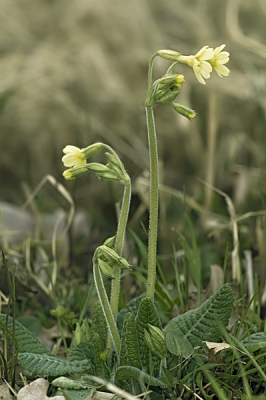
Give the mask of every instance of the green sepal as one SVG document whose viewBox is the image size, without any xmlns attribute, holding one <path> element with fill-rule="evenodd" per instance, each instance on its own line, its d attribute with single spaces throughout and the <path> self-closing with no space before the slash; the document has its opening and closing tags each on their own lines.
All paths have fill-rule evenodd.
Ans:
<svg viewBox="0 0 266 400">
<path fill-rule="evenodd" d="M 112 279 L 114 279 L 115 275 L 114 274 L 113 268 L 106 262 L 98 258 L 98 264 L 100 268 L 102 273 Z"/>
<path fill-rule="evenodd" d="M 116 236 L 116 235 L 109 238 L 106 239 L 103 244 L 104 245 L 110 248 L 114 248 L 116 240 Z"/>
</svg>

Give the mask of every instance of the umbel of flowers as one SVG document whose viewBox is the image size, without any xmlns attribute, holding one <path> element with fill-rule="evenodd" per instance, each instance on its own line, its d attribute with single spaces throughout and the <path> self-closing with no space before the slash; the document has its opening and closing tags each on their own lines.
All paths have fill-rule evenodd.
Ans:
<svg viewBox="0 0 266 400">
<path fill-rule="evenodd" d="M 148 88 L 145 106 L 146 110 L 150 168 L 150 209 L 148 251 L 148 263 L 146 296 L 152 302 L 154 301 L 156 272 L 157 237 L 158 225 L 158 206 L 159 186 L 157 141 L 153 109 L 156 105 L 169 103 L 175 111 L 191 120 L 196 117 L 196 112 L 187 106 L 175 102 L 185 80 L 184 76 L 173 71 L 174 67 L 182 64 L 192 68 L 198 81 L 202 84 L 206 84 L 205 80 L 209 79 L 213 68 L 220 77 L 228 76 L 230 71 L 225 65 L 229 60 L 229 52 L 223 51 L 225 44 L 215 48 L 204 46 L 194 55 L 184 55 L 179 52 L 170 50 L 161 50 L 155 53 L 150 60 L 148 72 Z M 102 143 L 96 143 L 82 149 L 72 145 L 68 145 L 63 149 L 64 155 L 62 161 L 67 168 L 62 175 L 68 180 L 73 180 L 86 174 L 92 170 L 101 180 L 115 180 L 121 183 L 125 188 L 116 235 L 112 238 L 107 239 L 104 244 L 96 249 L 93 259 L 94 280 L 97 292 L 108 327 L 109 333 L 107 348 L 111 349 L 111 341 L 116 352 L 119 366 L 120 348 L 120 337 L 116 325 L 116 321 L 120 291 L 120 275 L 123 268 L 130 269 L 130 266 L 122 256 L 123 244 L 131 197 L 131 185 L 130 178 L 117 154 L 110 146 Z M 145 337 L 147 345 L 163 355 L 165 351 L 161 347 L 163 340 L 158 330 L 147 326 Z M 154 82 L 152 77 L 153 65 L 156 56 L 173 62 L 164 75 Z M 87 160 L 103 149 L 107 149 L 106 155 L 108 160 L 106 165 L 94 162 L 87 163 Z M 109 301 L 103 282 L 102 273 L 112 279 L 111 295 Z"/>
<path fill-rule="evenodd" d="M 157 55 L 165 59 L 186 65 L 193 68 L 196 77 L 201 84 L 206 84 L 205 79 L 209 79 L 213 67 L 217 73 L 221 77 L 228 76 L 230 71 L 225 65 L 229 60 L 229 52 L 223 51 L 225 44 L 222 45 L 213 49 L 208 46 L 204 46 L 198 51 L 196 55 L 185 56 L 180 53 L 174 51 L 164 50 L 157 51 Z"/>
</svg>

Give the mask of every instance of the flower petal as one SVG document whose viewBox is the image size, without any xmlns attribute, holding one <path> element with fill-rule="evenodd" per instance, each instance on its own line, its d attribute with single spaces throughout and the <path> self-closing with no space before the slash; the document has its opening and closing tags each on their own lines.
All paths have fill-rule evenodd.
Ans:
<svg viewBox="0 0 266 400">
<path fill-rule="evenodd" d="M 208 46 L 203 46 L 194 57 L 198 60 L 206 60 L 213 57 L 213 49 Z"/>
<path fill-rule="evenodd" d="M 81 150 L 77 147 L 72 145 L 68 145 L 63 149 L 63 153 L 67 154 L 69 153 L 73 153 L 77 151 L 79 151 Z"/>
<path fill-rule="evenodd" d="M 200 71 L 202 75 L 205 79 L 209 79 L 210 78 L 210 74 L 212 71 L 212 67 L 210 63 L 206 61 L 202 61 L 200 65 Z"/>
<path fill-rule="evenodd" d="M 201 74 L 201 71 L 198 65 L 194 65 L 193 68 L 193 72 L 194 70 L 195 75 L 199 82 L 205 85 L 206 83 Z"/>
<path fill-rule="evenodd" d="M 215 55 L 221 52 L 226 45 L 224 44 L 220 46 L 215 48 L 214 51 L 214 53 Z"/>
<path fill-rule="evenodd" d="M 224 76 L 228 76 L 230 72 L 230 70 L 225 66 L 223 65 L 219 65 L 215 67 L 214 66 L 215 70 L 220 77 Z"/>
</svg>

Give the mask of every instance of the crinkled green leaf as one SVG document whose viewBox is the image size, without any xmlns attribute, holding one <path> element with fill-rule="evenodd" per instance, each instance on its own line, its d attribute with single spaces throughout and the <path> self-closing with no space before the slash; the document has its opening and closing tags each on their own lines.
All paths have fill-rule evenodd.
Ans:
<svg viewBox="0 0 266 400">
<path fill-rule="evenodd" d="M 108 378 L 109 376 L 109 372 L 105 362 L 103 360 L 101 356 L 106 349 L 101 338 L 100 334 L 96 332 L 93 336 L 92 341 L 94 347 L 95 359 L 94 357 L 95 363 L 95 372 L 97 376 L 102 376 L 100 377 Z"/>
<path fill-rule="evenodd" d="M 76 379 L 72 379 L 62 376 L 60 376 L 52 381 L 51 384 L 54 386 L 59 387 L 65 389 L 73 389 L 77 390 L 84 389 L 95 389 L 99 387 L 100 387 L 100 385 L 86 379 L 82 377 Z"/>
<path fill-rule="evenodd" d="M 146 343 L 144 336 L 144 329 L 149 330 L 148 324 L 161 328 L 160 320 L 156 309 L 152 300 L 148 297 L 144 297 L 140 302 L 138 313 L 136 317 L 136 326 L 140 355 L 142 366 L 148 369 L 150 364 L 149 361 L 149 356 L 150 350 Z M 159 357 L 152 353 L 153 368 L 153 372 L 155 376 L 157 375 L 159 370 L 161 361 Z"/>
<path fill-rule="evenodd" d="M 71 361 L 73 362 L 63 360 L 56 357 L 45 354 L 38 354 L 28 353 L 18 353 L 18 361 L 21 366 L 31 375 L 44 376 L 56 376 L 74 373 L 89 372 L 91 371 L 91 366 L 87 360 L 79 361 Z"/>
<path fill-rule="evenodd" d="M 94 306 L 92 321 L 90 332 L 92 337 L 96 333 L 100 334 L 100 337 L 102 341 L 103 350 L 104 349 L 106 345 L 107 335 L 107 326 L 104 314 L 101 305 L 99 301 L 97 301 Z"/>
<path fill-rule="evenodd" d="M 166 388 L 167 387 L 166 383 L 157 378 L 145 373 L 141 370 L 137 368 L 130 366 L 121 366 L 116 370 L 115 377 L 115 382 L 119 387 L 119 382 L 130 379 L 131 380 L 138 381 L 142 383 L 146 384 L 150 386 L 158 386 L 162 388 Z"/>
<path fill-rule="evenodd" d="M 86 343 L 82 342 L 73 348 L 71 348 L 68 354 L 68 361 L 79 361 L 87 359 L 88 360 L 93 360 L 94 358 L 94 350 L 93 343 L 91 342 Z"/>
<path fill-rule="evenodd" d="M 15 321 L 14 331 L 14 335 L 16 339 L 18 348 L 18 352 L 22 353 L 26 353 L 45 354 L 52 356 L 50 357 L 55 357 L 51 351 L 42 344 L 39 341 L 30 331 L 17 321 Z M 6 321 L 7 317 L 6 314 L 0 314 L 0 330 L 5 331 L 4 327 L 8 328 L 7 329 L 7 335 L 9 340 L 12 341 L 13 337 L 13 318 L 8 315 L 8 322 L 6 326 Z"/>
<path fill-rule="evenodd" d="M 95 356 L 94 347 L 92 342 L 86 342 L 88 343 L 81 342 L 80 344 L 73 348 L 72 348 L 68 354 L 68 361 L 72 362 L 73 361 L 80 361 L 87 360 L 91 367 L 92 368 L 91 373 L 94 373 L 95 365 Z"/>
<path fill-rule="evenodd" d="M 241 344 L 246 347 L 248 351 L 252 353 L 260 349 L 265 349 L 266 347 L 266 333 L 262 332 L 258 332 L 253 334 L 241 341 Z"/>
<path fill-rule="evenodd" d="M 136 317 L 141 299 L 145 297 L 147 295 L 144 293 L 133 299 L 128 303 L 126 307 L 119 311 L 117 317 L 117 324 L 119 332 L 121 333 L 122 331 L 124 319 L 127 313 L 130 312 L 132 313 L 134 317 Z"/>
<path fill-rule="evenodd" d="M 91 389 L 85 389 L 81 390 L 69 389 L 70 390 L 59 389 L 56 393 L 55 395 L 64 395 L 66 400 L 86 400 L 88 399 L 91 392 Z"/>
<path fill-rule="evenodd" d="M 132 313 L 127 313 L 124 322 L 121 338 L 120 364 L 121 365 L 130 365 L 141 369 L 141 363 L 140 359 L 138 341 L 135 322 L 135 319 Z"/>
<path fill-rule="evenodd" d="M 192 352 L 194 347 L 202 345 L 202 341 L 216 342 L 221 337 L 221 327 L 226 327 L 232 312 L 234 300 L 233 293 L 229 285 L 225 284 L 211 297 L 199 307 L 175 318 L 169 322 L 164 330 L 166 337 L 166 344 L 167 348 L 172 354 L 181 355 L 185 358 L 189 356 Z"/>
</svg>

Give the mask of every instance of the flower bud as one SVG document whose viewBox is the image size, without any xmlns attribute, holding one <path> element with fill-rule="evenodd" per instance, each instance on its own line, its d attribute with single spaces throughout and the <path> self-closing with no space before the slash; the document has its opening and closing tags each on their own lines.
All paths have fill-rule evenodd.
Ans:
<svg viewBox="0 0 266 400">
<path fill-rule="evenodd" d="M 89 170 L 94 171 L 97 176 L 101 179 L 110 180 L 115 180 L 119 181 L 120 179 L 120 178 L 119 174 L 114 171 L 113 171 L 108 167 L 102 164 L 98 163 L 90 163 L 86 165 Z"/>
<path fill-rule="evenodd" d="M 98 261 L 99 266 L 103 274 L 104 274 L 109 277 L 109 278 L 114 279 L 114 272 L 112 268 L 108 263 L 104 261 L 99 258 Z"/>
<path fill-rule="evenodd" d="M 174 84 L 175 84 L 178 76 L 177 74 L 169 73 L 165 75 L 160 79 L 159 80 L 159 87 L 161 87 L 163 85 L 169 85 L 169 87 Z"/>
<path fill-rule="evenodd" d="M 75 167 L 68 169 L 63 172 L 63 175 L 66 180 L 74 180 L 79 177 L 85 175 L 89 172 L 87 166 L 81 166 L 79 167 Z"/>
<path fill-rule="evenodd" d="M 188 107 L 182 105 L 177 103 L 172 102 L 171 104 L 175 111 L 176 111 L 180 114 L 184 116 L 190 120 L 196 117 L 196 112 Z"/>
<path fill-rule="evenodd" d="M 109 354 L 110 352 L 110 348 L 106 348 L 105 350 L 100 353 L 100 359 L 104 362 L 106 362 Z"/>
<path fill-rule="evenodd" d="M 76 324 L 76 328 L 74 332 L 73 341 L 74 346 L 76 346 L 82 342 L 88 342 L 90 338 L 88 321 L 86 318 L 83 321 L 81 327 L 79 323 Z"/>
<path fill-rule="evenodd" d="M 178 61 L 179 57 L 182 54 L 180 53 L 175 51 L 169 50 L 159 50 L 157 53 L 157 55 L 164 59 L 171 61 Z"/>
<path fill-rule="evenodd" d="M 157 89 L 155 92 L 154 99 L 154 103 L 168 103 L 174 101 L 177 96 L 180 92 L 181 85 L 185 80 L 183 75 L 173 74 L 169 73 L 157 81 L 156 85 Z"/>
<path fill-rule="evenodd" d="M 120 171 L 122 167 L 123 169 L 123 165 L 119 158 L 114 154 L 112 154 L 108 152 L 105 153 L 105 154 L 107 157 L 110 165 L 114 165 L 120 169 Z"/>
<path fill-rule="evenodd" d="M 107 167 L 112 171 L 120 176 L 123 176 L 125 171 L 124 167 L 118 156 L 115 155 L 107 152 L 108 153 L 105 153 L 108 159 L 108 162 Z"/>
<path fill-rule="evenodd" d="M 180 75 L 182 74 L 179 75 L 178 74 L 174 83 L 171 87 L 171 90 L 174 91 L 180 91 L 181 85 L 184 81 L 185 83 L 184 75 Z"/>
<path fill-rule="evenodd" d="M 74 334 L 73 340 L 75 344 L 75 346 L 79 345 L 80 344 L 82 340 L 81 339 L 82 335 L 81 332 L 81 328 L 78 322 L 76 325 L 76 328 Z"/>
<path fill-rule="evenodd" d="M 109 238 L 104 241 L 104 245 L 110 248 L 113 248 L 115 246 L 116 236 L 116 235 L 114 236 Z"/>
<path fill-rule="evenodd" d="M 144 337 L 147 345 L 153 353 L 157 355 L 161 359 L 166 357 L 167 353 L 167 351 L 165 343 L 162 344 L 155 339 L 152 335 L 153 334 L 148 333 L 146 329 L 144 329 Z"/>
<path fill-rule="evenodd" d="M 84 155 L 86 159 L 91 157 L 99 153 L 102 148 L 104 147 L 104 144 L 99 142 L 100 143 L 95 143 L 85 148 L 81 149 L 81 150 Z"/>
<path fill-rule="evenodd" d="M 169 103 L 173 102 L 180 92 L 181 91 L 171 91 L 169 92 L 168 92 L 159 98 L 158 101 L 160 103 Z"/>
<path fill-rule="evenodd" d="M 150 333 L 154 339 L 163 345 L 165 342 L 165 336 L 162 330 L 158 327 L 154 326 L 150 324 L 148 324 L 148 326 Z"/>
<path fill-rule="evenodd" d="M 109 171 L 109 168 L 104 165 L 100 163 L 94 163 L 96 162 L 87 164 L 88 169 L 96 173 L 100 173 Z"/>
<path fill-rule="evenodd" d="M 103 246 L 99 246 L 97 250 L 97 259 L 102 256 L 105 257 L 106 260 L 113 264 L 118 264 L 119 267 L 123 269 L 131 269 L 131 268 L 126 259 L 118 255 L 114 249 L 110 248 L 105 245 L 101 245 Z M 100 256 L 99 254 L 100 252 Z"/>
<path fill-rule="evenodd" d="M 57 306 L 56 309 L 51 310 L 50 313 L 51 315 L 59 318 L 64 316 L 67 312 L 66 308 L 60 305 L 61 306 Z"/>
</svg>

